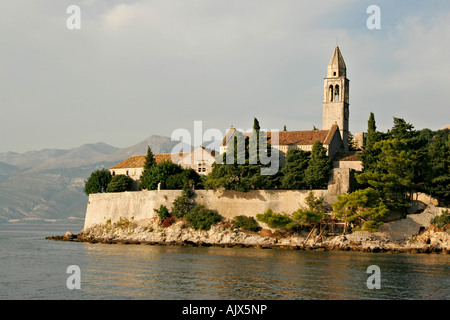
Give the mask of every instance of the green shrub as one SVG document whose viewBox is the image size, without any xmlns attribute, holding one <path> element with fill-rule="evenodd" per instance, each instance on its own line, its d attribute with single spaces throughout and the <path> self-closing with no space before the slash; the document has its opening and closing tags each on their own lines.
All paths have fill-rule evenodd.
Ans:
<svg viewBox="0 0 450 320">
<path fill-rule="evenodd" d="M 442 212 L 442 214 L 431 219 L 430 223 L 436 227 L 440 229 L 446 230 L 450 230 L 446 228 L 446 225 L 450 225 L 450 213 L 448 209 Z"/>
<path fill-rule="evenodd" d="M 189 189 L 183 189 L 182 194 L 175 199 L 173 203 L 172 210 L 171 210 L 173 215 L 178 218 L 181 218 L 188 214 L 191 209 L 194 208 L 195 204 L 192 200 L 191 198 L 193 194 L 193 191 Z"/>
<path fill-rule="evenodd" d="M 293 225 L 291 224 L 294 222 L 288 215 L 284 214 L 275 213 L 269 208 L 265 213 L 261 214 L 257 214 L 256 219 L 257 217 L 257 220 L 265 223 L 271 228 L 288 228 Z"/>
<path fill-rule="evenodd" d="M 257 231 L 261 230 L 261 228 L 253 217 L 250 217 L 241 215 L 233 218 L 232 223 L 233 227 L 235 228 L 239 228 L 250 231 Z"/>
<path fill-rule="evenodd" d="M 154 210 L 157 214 L 161 222 L 163 222 L 166 218 L 170 217 L 170 214 L 168 208 L 163 205 L 161 205 L 159 209 L 154 209 Z"/>
<path fill-rule="evenodd" d="M 187 213 L 184 217 L 190 226 L 197 230 L 209 230 L 211 226 L 221 220 L 221 216 L 215 211 L 207 209 L 204 205 L 197 205 L 193 208 Z"/>
<path fill-rule="evenodd" d="M 325 217 L 326 210 L 322 199 L 315 197 L 313 192 L 311 191 L 306 198 L 305 201 L 307 205 L 307 208 L 300 208 L 292 214 L 294 220 L 298 225 L 303 227 L 312 225 L 318 223 L 321 219 Z"/>
</svg>

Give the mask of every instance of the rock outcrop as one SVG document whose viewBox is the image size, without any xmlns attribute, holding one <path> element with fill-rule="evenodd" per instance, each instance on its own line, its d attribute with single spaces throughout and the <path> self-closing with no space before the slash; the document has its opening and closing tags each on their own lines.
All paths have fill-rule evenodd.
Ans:
<svg viewBox="0 0 450 320">
<path fill-rule="evenodd" d="M 408 216 L 404 219 L 387 223 L 381 227 L 378 232 L 367 232 L 359 231 L 348 234 L 330 237 L 308 237 L 308 232 L 294 233 L 263 229 L 257 233 L 234 228 L 226 220 L 214 225 L 208 230 L 195 230 L 187 225 L 184 220 L 179 220 L 170 226 L 164 228 L 158 218 L 153 218 L 145 224 L 140 224 L 133 221 L 123 220 L 119 223 L 98 225 L 82 230 L 76 236 L 67 231 L 63 236 L 47 237 L 47 239 L 69 241 L 81 241 L 95 243 L 150 244 L 196 246 L 250 247 L 316 250 L 336 250 L 351 251 L 407 253 L 450 253 L 450 234 L 443 230 L 438 229 L 430 224 L 431 218 L 441 213 L 441 209 L 432 206 L 426 208 L 422 213 Z"/>
</svg>

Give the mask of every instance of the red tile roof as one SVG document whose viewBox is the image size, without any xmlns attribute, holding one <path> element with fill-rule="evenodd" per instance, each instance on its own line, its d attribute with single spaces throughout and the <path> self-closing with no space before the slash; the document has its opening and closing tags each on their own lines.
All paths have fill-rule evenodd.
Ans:
<svg viewBox="0 0 450 320">
<path fill-rule="evenodd" d="M 110 168 L 111 169 L 136 168 L 143 168 L 145 163 L 146 155 L 135 155 Z M 155 158 L 157 164 L 163 161 L 170 161 L 177 160 L 183 156 L 183 153 L 173 154 L 174 153 L 170 153 L 166 154 L 158 154 L 154 155 L 154 160 Z"/>
<path fill-rule="evenodd" d="M 327 145 L 330 144 L 333 137 L 338 127 L 335 123 L 329 130 L 318 130 L 296 131 L 278 131 L 278 145 L 313 145 L 315 141 L 319 141 L 323 144 Z M 222 146 L 228 141 L 230 136 L 234 133 L 236 129 L 232 127 L 227 133 L 225 137 L 222 142 Z M 268 141 L 266 142 L 271 143 L 272 132 L 268 132 L 267 135 Z M 246 133 L 245 136 L 252 135 Z"/>
</svg>

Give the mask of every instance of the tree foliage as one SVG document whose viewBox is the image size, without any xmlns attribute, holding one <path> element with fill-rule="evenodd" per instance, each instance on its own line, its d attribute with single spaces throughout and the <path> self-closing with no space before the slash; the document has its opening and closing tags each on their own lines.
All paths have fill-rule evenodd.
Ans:
<svg viewBox="0 0 450 320">
<path fill-rule="evenodd" d="M 154 157 L 154 155 L 150 147 L 148 145 L 146 159 L 145 157 L 144 169 L 140 178 L 140 180 L 139 187 L 142 189 L 146 189 L 151 190 L 148 184 L 149 177 L 147 176 L 151 175 L 151 171 L 152 167 L 156 166 L 156 161 Z"/>
<path fill-rule="evenodd" d="M 182 173 L 183 170 L 180 165 L 172 163 L 171 161 L 163 161 L 151 166 L 148 170 L 143 173 L 140 179 L 141 183 L 140 184 L 141 188 L 144 188 L 150 190 L 155 190 L 158 188 L 158 184 L 160 184 L 160 189 L 167 189 L 167 180 L 170 176 Z M 172 185 L 173 186 L 175 182 L 171 181 Z"/>
<path fill-rule="evenodd" d="M 331 159 L 327 156 L 326 151 L 321 142 L 317 141 L 313 144 L 311 155 L 308 166 L 305 172 L 304 180 L 306 184 L 306 186 L 312 189 L 322 189 L 326 188 L 329 180 L 330 172 L 332 168 L 332 163 Z"/>
<path fill-rule="evenodd" d="M 90 176 L 86 182 L 85 181 L 84 193 L 87 195 L 94 193 L 105 192 L 112 178 L 112 176 L 109 170 L 103 168 L 103 169 L 92 172 Z"/>
<path fill-rule="evenodd" d="M 306 183 L 304 179 L 305 172 L 308 166 L 309 162 L 309 154 L 303 150 L 291 149 L 287 153 L 286 158 L 286 162 L 285 166 L 281 170 L 281 176 L 280 180 L 281 182 L 280 189 L 303 189 L 306 187 Z"/>
<path fill-rule="evenodd" d="M 245 192 L 250 190 L 263 189 L 275 189 L 278 185 L 279 172 L 273 175 L 265 175 L 261 174 L 262 168 L 270 166 L 262 163 L 261 158 L 267 158 L 271 156 L 271 148 L 270 144 L 261 144 L 261 138 L 267 139 L 265 133 L 260 133 L 259 121 L 255 117 L 252 138 L 245 137 L 240 131 L 235 131 L 229 143 L 227 152 L 218 156 L 218 160 L 212 166 L 212 170 L 206 178 L 205 185 L 205 189 L 216 189 L 223 188 L 228 190 L 232 190 Z M 274 166 L 278 165 L 278 160 Z"/>
<path fill-rule="evenodd" d="M 336 216 L 343 219 L 348 222 L 355 223 L 358 227 L 358 229 L 370 231 L 376 231 L 383 222 L 389 213 L 389 210 L 380 198 L 380 194 L 373 188 L 368 188 L 355 191 L 349 194 L 338 196 L 338 200 L 333 205 L 334 212 Z"/>
<path fill-rule="evenodd" d="M 414 177 L 412 155 L 404 140 L 393 139 L 389 140 L 383 140 L 376 143 L 373 147 L 374 150 L 379 151 L 378 161 L 374 165 L 373 169 L 369 170 L 364 170 L 364 172 L 356 176 L 359 183 L 366 184 L 370 186 L 379 192 L 387 205 L 393 209 L 401 209 L 405 207 L 406 193 L 411 191 Z"/>
<path fill-rule="evenodd" d="M 317 223 L 326 216 L 326 209 L 324 204 L 323 199 L 315 197 L 314 193 L 311 191 L 308 195 L 305 200 L 307 207 L 303 208 L 299 208 L 299 209 L 293 212 L 292 217 L 294 221 L 302 227 L 306 226 L 310 226 Z"/>
<path fill-rule="evenodd" d="M 193 192 L 192 190 L 185 188 L 182 192 L 180 196 L 177 197 L 174 201 L 172 205 L 172 209 L 171 210 L 173 215 L 178 218 L 182 218 L 189 213 L 191 209 L 195 206 L 195 202 L 192 200 Z"/>
<path fill-rule="evenodd" d="M 112 178 L 105 191 L 109 193 L 114 192 L 119 192 L 132 191 L 133 189 L 134 180 L 130 177 L 126 175 L 120 174 L 122 175 L 117 175 L 113 177 Z"/>
</svg>

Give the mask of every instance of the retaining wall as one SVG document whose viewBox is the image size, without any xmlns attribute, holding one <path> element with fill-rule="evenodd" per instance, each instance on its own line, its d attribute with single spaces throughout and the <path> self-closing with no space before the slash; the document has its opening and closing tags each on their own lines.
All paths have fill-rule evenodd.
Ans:
<svg viewBox="0 0 450 320">
<path fill-rule="evenodd" d="M 180 190 L 156 190 L 152 191 L 141 191 L 114 193 L 90 194 L 87 208 L 84 229 L 88 228 L 98 224 L 104 224 L 109 220 L 114 223 L 120 220 L 120 218 L 132 219 L 139 224 L 146 224 L 152 218 L 157 216 L 154 209 L 159 209 L 160 205 L 164 205 L 170 210 L 175 199 L 181 194 Z M 305 199 L 310 191 L 306 190 L 257 190 L 246 192 L 239 192 L 227 190 L 222 191 L 204 190 L 196 190 L 194 198 L 196 203 L 205 205 L 209 209 L 216 210 L 222 217 L 230 219 L 238 215 L 245 215 L 255 217 L 258 213 L 263 213 L 270 208 L 275 212 L 282 212 L 291 213 L 300 207 L 305 205 Z M 327 190 L 313 190 L 316 197 L 325 197 L 328 192 Z"/>
</svg>

